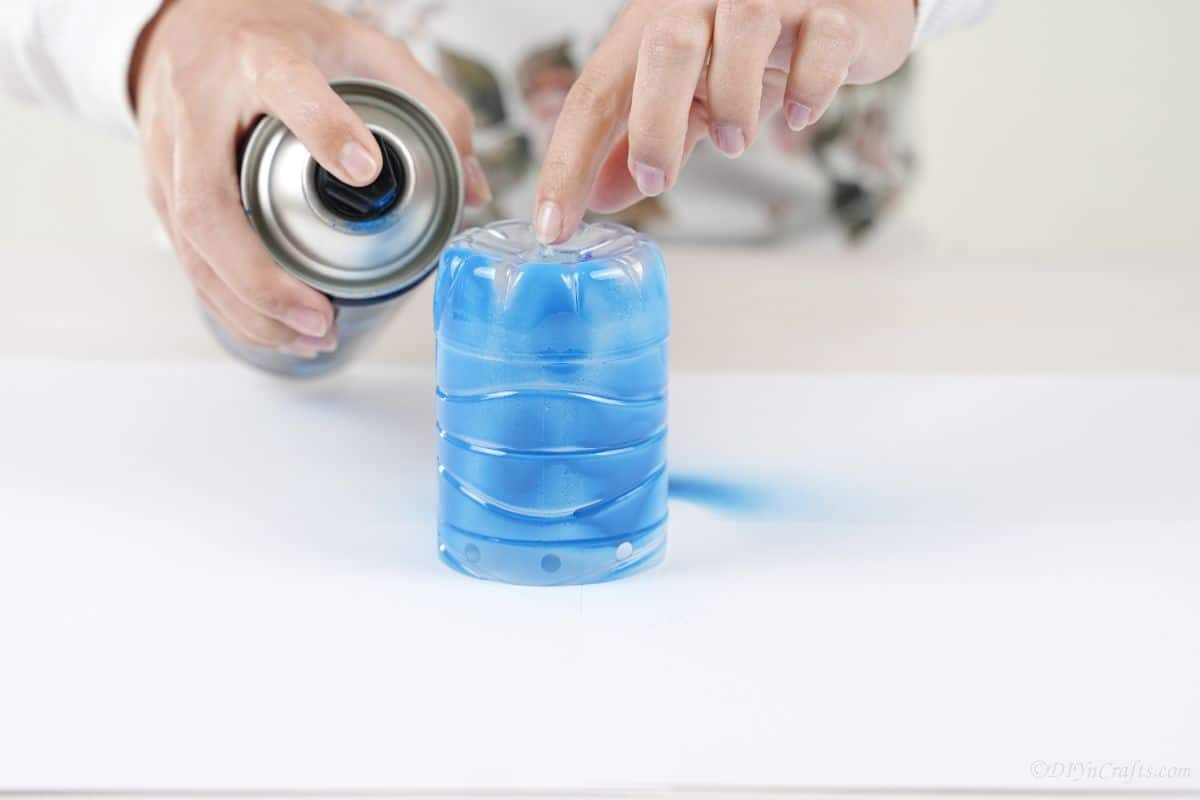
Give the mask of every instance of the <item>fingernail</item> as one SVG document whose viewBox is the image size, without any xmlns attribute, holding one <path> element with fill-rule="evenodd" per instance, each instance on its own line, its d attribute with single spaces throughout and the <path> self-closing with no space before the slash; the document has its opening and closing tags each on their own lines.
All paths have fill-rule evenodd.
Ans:
<svg viewBox="0 0 1200 800">
<path fill-rule="evenodd" d="M 655 196 L 662 193 L 665 187 L 665 174 L 663 170 L 647 165 L 641 162 L 634 162 L 633 176 L 640 192 L 647 196 Z"/>
<path fill-rule="evenodd" d="M 735 158 L 741 155 L 745 149 L 745 137 L 743 131 L 740 127 L 725 125 L 717 125 L 714 130 L 716 143 L 721 152 L 730 157 Z"/>
<path fill-rule="evenodd" d="M 321 313 L 311 309 L 303 308 L 295 308 L 288 311 L 285 316 L 285 321 L 291 328 L 304 335 L 315 337 L 323 337 L 328 331 L 328 324 Z"/>
<path fill-rule="evenodd" d="M 492 202 L 492 194 L 483 169 L 477 157 L 472 155 L 466 157 L 463 162 L 467 204 L 473 206 L 484 206 Z"/>
<path fill-rule="evenodd" d="M 346 173 L 358 183 L 363 184 L 369 183 L 376 177 L 379 167 L 375 160 L 363 146 L 356 142 L 348 142 L 341 150 L 340 158 L 341 164 Z"/>
<path fill-rule="evenodd" d="M 534 230 L 536 239 L 542 244 L 553 244 L 561 234 L 563 221 L 563 212 L 557 203 L 550 201 L 543 201 L 538 208 L 535 218 Z"/>
<path fill-rule="evenodd" d="M 333 332 L 321 337 L 301 336 L 296 338 L 291 345 L 301 349 L 306 349 L 325 352 L 333 352 L 337 347 L 337 339 Z"/>
<path fill-rule="evenodd" d="M 785 113 L 786 121 L 790 129 L 794 131 L 799 131 L 808 125 L 812 115 L 812 109 L 805 105 L 795 101 L 788 101 L 785 107 Z"/>
<path fill-rule="evenodd" d="M 318 350 L 300 345 L 295 342 L 286 344 L 279 345 L 277 349 L 282 353 L 307 359 L 314 359 L 319 355 Z"/>
</svg>

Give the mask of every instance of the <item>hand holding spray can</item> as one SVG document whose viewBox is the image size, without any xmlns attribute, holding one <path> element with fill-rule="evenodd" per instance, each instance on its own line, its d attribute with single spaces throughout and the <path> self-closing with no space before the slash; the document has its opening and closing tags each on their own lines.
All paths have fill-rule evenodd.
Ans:
<svg viewBox="0 0 1200 800">
<path fill-rule="evenodd" d="M 379 176 L 369 187 L 352 187 L 325 171 L 278 118 L 266 116 L 250 135 L 241 160 L 241 195 L 248 218 L 271 256 L 284 270 L 330 297 L 334 305 L 339 335 L 338 350 L 309 359 L 239 343 L 217 322 L 209 321 L 224 347 L 245 362 L 272 372 L 295 376 L 321 374 L 350 362 L 367 337 L 402 306 L 407 294 L 435 269 L 440 251 L 461 225 L 464 194 L 461 165 L 449 133 L 423 105 L 385 84 L 364 80 L 341 80 L 330 85 L 363 120 L 378 142 L 385 161 Z"/>
</svg>

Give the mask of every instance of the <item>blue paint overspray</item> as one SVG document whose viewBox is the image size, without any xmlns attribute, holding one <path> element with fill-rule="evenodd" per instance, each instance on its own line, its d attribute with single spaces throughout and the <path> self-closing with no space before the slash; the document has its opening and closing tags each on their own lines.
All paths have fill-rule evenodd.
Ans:
<svg viewBox="0 0 1200 800">
<path fill-rule="evenodd" d="M 765 483 L 690 472 L 672 472 L 669 477 L 669 496 L 671 500 L 691 503 L 729 514 L 760 517 L 782 512 L 785 505 L 782 494 L 779 490 Z"/>
</svg>

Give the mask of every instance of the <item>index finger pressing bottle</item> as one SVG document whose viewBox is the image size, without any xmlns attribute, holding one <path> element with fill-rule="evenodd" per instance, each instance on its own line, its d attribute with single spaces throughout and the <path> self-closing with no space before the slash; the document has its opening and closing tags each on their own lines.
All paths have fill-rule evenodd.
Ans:
<svg viewBox="0 0 1200 800">
<path fill-rule="evenodd" d="M 445 563 L 472 576 L 520 584 L 574 584 L 611 580 L 659 563 L 665 554 L 667 513 L 666 414 L 669 307 L 666 271 L 660 250 L 650 239 L 620 225 L 584 225 L 569 242 L 548 249 L 538 245 L 527 222 L 507 221 L 463 233 L 449 244 L 441 259 L 433 307 L 437 342 L 437 412 L 439 443 L 439 551 Z"/>
</svg>

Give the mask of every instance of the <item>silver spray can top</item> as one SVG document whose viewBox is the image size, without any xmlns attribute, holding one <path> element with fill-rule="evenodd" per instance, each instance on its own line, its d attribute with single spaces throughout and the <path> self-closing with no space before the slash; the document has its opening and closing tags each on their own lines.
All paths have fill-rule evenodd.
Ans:
<svg viewBox="0 0 1200 800">
<path fill-rule="evenodd" d="M 450 135 L 432 113 L 417 101 L 385 84 L 356 79 L 333 81 L 332 88 L 361 117 L 378 142 L 385 161 L 379 178 L 369 187 L 350 187 L 326 172 L 278 118 L 266 117 L 258 124 L 245 146 L 241 164 L 241 190 L 244 208 L 263 243 L 280 266 L 309 285 L 344 303 L 379 303 L 413 288 L 436 267 L 439 253 L 461 225 L 464 194 L 462 168 Z"/>
</svg>

